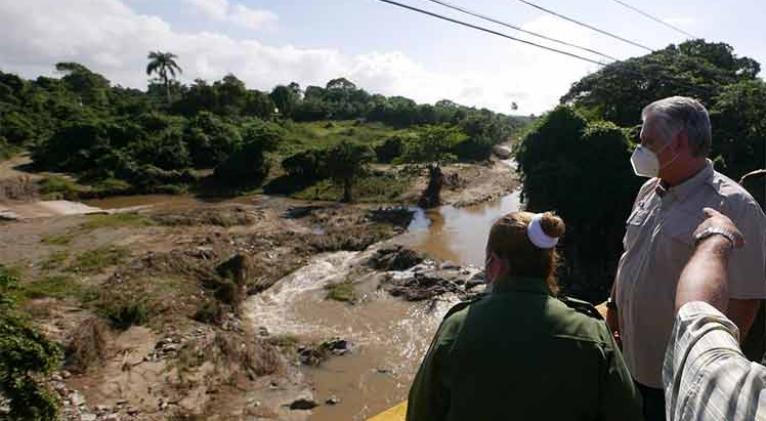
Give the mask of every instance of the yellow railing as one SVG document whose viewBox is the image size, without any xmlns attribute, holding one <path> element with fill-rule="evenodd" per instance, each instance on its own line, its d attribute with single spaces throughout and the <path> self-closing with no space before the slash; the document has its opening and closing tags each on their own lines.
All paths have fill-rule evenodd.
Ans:
<svg viewBox="0 0 766 421">
<path fill-rule="evenodd" d="M 395 406 L 383 412 L 368 419 L 367 421 L 404 421 L 406 416 L 407 405 L 407 401 L 403 401 Z"/>
</svg>

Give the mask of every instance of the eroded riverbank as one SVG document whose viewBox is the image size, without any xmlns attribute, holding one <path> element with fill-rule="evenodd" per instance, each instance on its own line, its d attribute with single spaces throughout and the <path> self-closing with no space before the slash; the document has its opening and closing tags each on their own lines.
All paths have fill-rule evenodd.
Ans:
<svg viewBox="0 0 766 421">
<path fill-rule="evenodd" d="M 65 416 L 72 419 L 164 419 L 169 416 L 201 415 L 207 418 L 230 419 L 259 417 L 283 419 L 363 419 L 404 398 L 414 371 L 440 318 L 452 302 L 480 290 L 475 268 L 463 268 L 459 263 L 477 263 L 475 256 L 451 249 L 454 259 L 427 244 L 458 244 L 472 250 L 464 235 L 512 207 L 512 198 L 490 201 L 479 207 L 446 207 L 428 214 L 435 221 L 428 226 L 413 224 L 404 236 L 410 221 L 398 212 L 377 212 L 378 205 L 340 205 L 333 203 L 311 203 L 259 196 L 207 202 L 188 196 L 153 196 L 88 202 L 101 207 L 134 208 L 127 214 L 55 217 L 3 224 L 0 262 L 21 274 L 26 309 L 50 336 L 71 350 L 73 339 L 86 334 L 98 336 L 106 344 L 87 367 L 67 367 L 51 383 L 66 403 Z M 447 202 L 464 205 L 455 198 L 490 198 L 516 187 L 511 174 L 498 164 L 445 192 Z M 370 265 L 375 255 L 394 241 L 435 255 L 408 268 Z M 113 310 L 123 304 L 138 305 L 146 314 L 126 327 L 115 327 Z M 349 350 L 328 350 L 321 345 L 339 336 Z M 99 320 L 99 332 L 82 330 L 88 320 Z M 499 187 L 492 183 L 495 171 L 511 183 Z M 484 241 L 477 232 L 476 245 Z"/>
</svg>

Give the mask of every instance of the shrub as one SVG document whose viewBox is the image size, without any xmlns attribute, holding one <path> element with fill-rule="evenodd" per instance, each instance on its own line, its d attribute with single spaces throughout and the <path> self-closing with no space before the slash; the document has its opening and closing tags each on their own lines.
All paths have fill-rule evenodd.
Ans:
<svg viewBox="0 0 766 421">
<path fill-rule="evenodd" d="M 65 350 L 65 363 L 68 369 L 76 372 L 83 373 L 95 365 L 101 365 L 105 361 L 107 354 L 107 346 L 108 328 L 103 321 L 96 317 L 92 317 L 82 322 L 74 331 Z"/>
<path fill-rule="evenodd" d="M 341 282 L 327 284 L 324 288 L 326 291 L 326 298 L 338 301 L 353 303 L 357 299 L 353 283 L 351 280 L 346 280 Z"/>
<path fill-rule="evenodd" d="M 100 302 L 101 313 L 110 323 L 116 329 L 124 330 L 134 325 L 141 325 L 145 323 L 149 320 L 149 311 L 146 303 L 142 299 L 130 296 L 120 299 L 112 296 L 110 302 Z"/>
<path fill-rule="evenodd" d="M 18 284 L 17 279 L 4 267 L 0 265 L 0 389 L 8 400 L 10 419 L 57 420 L 58 403 L 53 394 L 48 391 L 38 379 L 38 375 L 48 374 L 59 364 L 61 353 L 59 347 L 54 343 L 49 341 L 26 320 L 16 312 L 13 294 Z"/>
<path fill-rule="evenodd" d="M 400 156 L 401 156 L 404 151 L 405 145 L 405 140 L 400 136 L 394 136 L 387 139 L 380 145 L 375 148 L 375 151 L 378 162 L 385 163 L 389 163 Z"/>
</svg>

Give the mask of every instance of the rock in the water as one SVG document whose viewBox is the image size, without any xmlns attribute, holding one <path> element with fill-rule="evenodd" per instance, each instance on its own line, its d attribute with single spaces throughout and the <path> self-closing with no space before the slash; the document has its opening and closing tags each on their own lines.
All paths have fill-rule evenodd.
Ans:
<svg viewBox="0 0 766 421">
<path fill-rule="evenodd" d="M 492 150 L 495 155 L 502 159 L 508 159 L 512 156 L 512 152 L 511 148 L 505 146 L 499 145 L 495 145 Z"/>
<path fill-rule="evenodd" d="M 375 222 L 380 222 L 387 223 L 404 228 L 409 225 L 414 215 L 414 211 L 408 208 L 402 207 L 390 207 L 386 208 L 381 208 L 371 211 L 368 215 L 369 219 Z"/>
<path fill-rule="evenodd" d="M 246 255 L 239 253 L 232 256 L 225 261 L 221 263 L 215 268 L 218 275 L 224 278 L 230 279 L 239 285 L 243 285 L 251 276 L 254 272 L 254 266 L 250 258 Z"/>
<path fill-rule="evenodd" d="M 325 404 L 330 405 L 336 405 L 341 402 L 339 398 L 335 396 L 332 396 L 325 400 Z"/>
<path fill-rule="evenodd" d="M 323 342 L 320 347 L 328 350 L 332 353 L 336 355 L 343 355 L 352 351 L 352 344 L 348 341 L 344 339 L 336 338 L 331 339 L 331 340 Z"/>
<path fill-rule="evenodd" d="M 292 410 L 310 410 L 318 406 L 318 405 L 314 400 L 302 398 L 294 401 L 288 406 Z"/>
<path fill-rule="evenodd" d="M 424 261 L 424 256 L 416 251 L 406 248 L 400 245 L 391 246 L 379 249 L 370 259 L 368 264 L 372 267 L 379 270 L 394 271 L 400 271 L 408 269 Z"/>
</svg>

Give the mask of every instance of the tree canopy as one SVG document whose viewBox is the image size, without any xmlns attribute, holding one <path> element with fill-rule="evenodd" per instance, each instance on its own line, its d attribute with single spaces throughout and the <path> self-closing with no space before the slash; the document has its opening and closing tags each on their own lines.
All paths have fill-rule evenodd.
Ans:
<svg viewBox="0 0 766 421">
<path fill-rule="evenodd" d="M 567 94 L 561 98 L 562 105 L 540 118 L 522 140 L 517 151 L 517 159 L 522 176 L 524 197 L 530 211 L 556 210 L 567 222 L 567 237 L 563 241 L 564 264 L 560 272 L 562 280 L 569 292 L 597 301 L 604 298 L 613 279 L 622 246 L 624 225 L 638 188 L 644 180 L 633 175 L 629 160 L 637 135 L 643 107 L 656 100 L 673 95 L 697 97 L 709 109 L 713 130 L 713 144 L 711 156 L 718 170 L 736 180 L 749 171 L 766 167 L 766 83 L 757 76 L 761 66 L 755 60 L 735 55 L 732 47 L 726 44 L 694 40 L 653 52 L 647 55 L 611 64 L 575 83 Z"/>
</svg>

